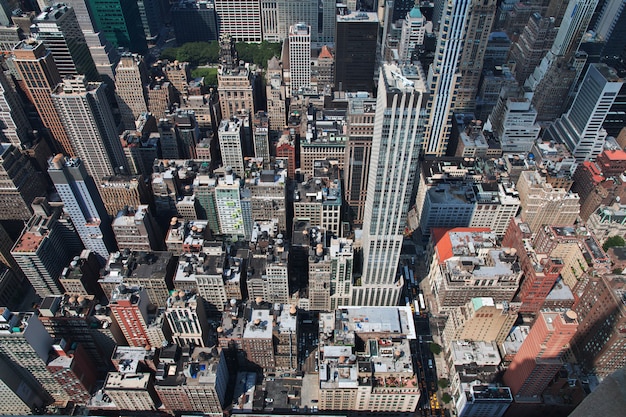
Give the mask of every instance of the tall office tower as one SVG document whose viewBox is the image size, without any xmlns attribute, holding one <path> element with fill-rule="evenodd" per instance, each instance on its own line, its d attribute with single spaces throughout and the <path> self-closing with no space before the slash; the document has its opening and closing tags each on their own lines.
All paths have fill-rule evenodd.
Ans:
<svg viewBox="0 0 626 417">
<path fill-rule="evenodd" d="M 602 125 L 623 83 L 614 70 L 604 64 L 591 64 L 588 69 L 572 104 L 568 112 L 552 124 L 545 133 L 544 138 L 565 144 L 578 162 L 592 160 L 602 152 L 607 134 Z"/>
<path fill-rule="evenodd" d="M 512 61 L 515 63 L 514 72 L 516 80 L 522 85 L 541 60 L 550 49 L 556 36 L 558 29 L 555 25 L 554 16 L 542 17 L 539 13 L 535 13 L 530 18 L 519 38 L 511 47 L 509 52 L 508 61 Z"/>
<path fill-rule="evenodd" d="M 25 313 L 14 313 L 2 307 L 0 318 L 0 360 L 4 361 L 3 368 L 8 364 L 7 368 L 20 378 L 28 387 L 32 387 L 41 397 L 46 397 L 47 405 L 54 401 L 66 402 L 70 399 L 63 386 L 56 381 L 46 366 L 49 359 L 49 355 L 54 342 L 37 317 L 36 313 L 29 312 Z M 25 392 L 29 389 L 24 387 Z"/>
<path fill-rule="evenodd" d="M 391 16 L 391 21 L 394 22 L 405 19 L 406 15 L 417 8 L 419 10 L 418 6 L 416 1 L 412 0 L 393 0 L 393 7 Z"/>
<path fill-rule="evenodd" d="M 0 51 L 5 52 L 9 52 L 23 39 L 24 35 L 22 29 L 18 26 L 0 26 Z"/>
<path fill-rule="evenodd" d="M 105 91 L 106 85 L 102 83 L 87 83 L 83 76 L 65 78 L 62 83 L 52 92 L 52 99 L 60 119 L 68 134 L 75 150 L 77 157 L 84 161 L 86 170 L 99 183 L 103 178 L 108 177 L 119 171 L 126 172 L 127 164 L 117 132 L 111 109 Z"/>
<path fill-rule="evenodd" d="M 39 295 L 44 296 L 63 293 L 63 288 L 59 281 L 62 269 L 67 266 L 74 256 L 79 255 L 82 249 L 82 245 L 72 223 L 60 208 L 51 209 L 45 200 L 41 199 L 32 204 L 35 212 L 11 250 L 11 254 L 28 280 Z"/>
<path fill-rule="evenodd" d="M 204 41 L 211 41 L 219 39 L 219 31 L 214 2 L 206 0 L 182 0 L 172 4 L 170 12 L 176 38 L 177 42 L 181 44 L 189 42 Z"/>
<path fill-rule="evenodd" d="M 429 118 L 426 129 L 424 147 L 425 154 L 442 156 L 446 152 L 452 125 L 452 112 L 473 112 L 480 79 L 482 73 L 483 59 L 496 9 L 496 0 L 450 0 L 445 3 L 439 32 L 437 49 L 434 61 L 429 70 L 428 81 L 432 95 L 429 101 Z M 473 43 L 473 48 L 463 47 Z"/>
<path fill-rule="evenodd" d="M 412 9 L 406 14 L 403 21 L 399 47 L 398 46 L 399 59 L 403 62 L 410 63 L 413 53 L 417 47 L 422 46 L 424 43 L 425 34 L 427 31 L 432 32 L 432 22 L 428 22 L 421 12 L 418 6 L 414 5 Z"/>
<path fill-rule="evenodd" d="M 253 122 L 254 128 L 253 134 L 254 156 L 257 158 L 263 158 L 264 161 L 270 161 L 269 140 L 269 118 L 267 112 L 259 111 L 254 116 Z"/>
<path fill-rule="evenodd" d="M 75 157 L 75 151 L 56 111 L 50 94 L 62 80 L 60 76 L 51 53 L 41 41 L 21 41 L 13 50 L 14 60 L 17 71 L 22 80 L 29 100 L 35 107 L 44 125 L 49 131 L 52 137 L 54 150 Z"/>
<path fill-rule="evenodd" d="M 615 275 L 608 275 L 591 278 L 579 300 L 574 304 L 573 309 L 578 315 L 580 324 L 579 329 L 572 343 L 572 349 L 579 362 L 588 370 L 592 370 L 600 377 L 604 378 L 617 370 L 626 366 L 626 358 L 623 354 L 624 332 L 626 325 L 626 307 L 623 301 L 625 283 L 622 277 Z"/>
<path fill-rule="evenodd" d="M 12 81 L 9 81 L 4 71 L 6 60 L 2 59 L 0 62 L 0 100 L 0 142 L 9 142 L 18 148 L 22 148 L 29 145 L 31 141 L 30 135 L 32 128 L 26 114 L 22 103 L 13 86 Z"/>
<path fill-rule="evenodd" d="M 323 92 L 330 88 L 334 87 L 335 58 L 332 51 L 327 45 L 323 45 L 316 59 L 313 60 L 314 75 L 312 81 L 312 85 L 317 85 L 318 91 Z"/>
<path fill-rule="evenodd" d="M 283 83 L 282 68 L 280 62 L 276 57 L 272 57 L 268 62 L 267 67 L 266 82 L 267 111 L 269 119 L 269 128 L 273 131 L 282 131 L 286 124 L 286 94 L 285 87 Z"/>
<path fill-rule="evenodd" d="M 3 398 L 3 402 L 0 406 L 0 412 L 5 415 L 28 415 L 37 409 L 42 409 L 48 402 L 46 394 L 39 392 L 38 387 L 31 387 L 25 382 L 20 379 L 12 370 L 9 363 L 5 363 L 6 359 L 0 358 L 0 394 Z"/>
<path fill-rule="evenodd" d="M 74 159 L 64 158 L 62 154 L 57 154 L 52 160 L 48 172 L 64 204 L 64 209 L 69 215 L 85 247 L 97 255 L 101 264 L 107 259 L 110 253 L 116 250 L 115 240 L 108 217 L 93 179 L 87 175 L 86 169 L 80 159 Z"/>
<path fill-rule="evenodd" d="M 193 292 L 178 291 L 174 291 L 167 301 L 166 318 L 172 332 L 172 341 L 181 346 L 187 346 L 192 345 L 202 347 L 206 347 L 209 340 L 209 326 L 204 305 L 203 299 Z"/>
<path fill-rule="evenodd" d="M 374 124 L 376 105 L 376 99 L 366 94 L 357 93 L 348 95 L 347 124 L 348 143 L 345 148 L 346 153 L 345 158 L 345 199 L 349 208 L 349 217 L 355 225 L 362 225 L 363 221 L 367 191 L 367 181 L 369 174 L 371 147 L 374 130 Z"/>
<path fill-rule="evenodd" d="M 288 38 L 290 27 L 299 22 L 303 22 L 311 27 L 311 40 L 314 42 L 318 41 L 319 25 L 319 2 L 315 0 L 279 0 L 276 2 L 278 21 L 278 42 Z"/>
<path fill-rule="evenodd" d="M 159 250 L 162 245 L 159 239 L 160 233 L 154 218 L 150 213 L 147 205 L 141 205 L 137 207 L 128 207 L 124 210 L 119 212 L 112 223 L 112 228 L 114 233 L 120 250 L 128 249 L 132 251 L 150 251 Z"/>
<path fill-rule="evenodd" d="M 531 103 L 532 98 L 527 95 L 521 97 L 511 96 L 503 89 L 497 103 L 489 117 L 492 131 L 496 138 L 500 141 L 503 152 L 508 152 L 525 153 L 529 152 L 537 139 L 541 130 L 540 126 L 536 123 L 537 113 Z"/>
<path fill-rule="evenodd" d="M 220 63 L 218 70 L 219 100 L 223 119 L 229 119 L 242 110 L 247 110 L 254 113 L 255 90 L 254 86 L 256 78 L 256 75 L 252 73 L 248 67 L 239 65 L 233 39 L 229 36 L 224 36 L 220 38 Z"/>
<path fill-rule="evenodd" d="M 336 32 L 336 15 L 337 13 L 336 0 L 326 0 L 321 2 L 321 6 L 320 10 L 322 15 L 320 20 L 317 22 L 321 23 L 321 27 L 318 27 L 318 31 L 317 42 L 322 43 L 331 44 L 335 42 Z"/>
<path fill-rule="evenodd" d="M 553 187 L 536 171 L 523 171 L 520 176 L 517 185 L 522 210 L 520 214 L 522 221 L 528 224 L 533 233 L 537 232 L 544 225 L 569 225 L 574 224 L 579 214 L 580 208 L 579 198 L 577 194 L 573 194 L 562 188 Z"/>
<path fill-rule="evenodd" d="M 279 22 L 278 3 L 274 0 L 260 0 L 261 19 L 263 40 L 269 42 L 280 42 L 281 40 L 279 36 Z"/>
<path fill-rule="evenodd" d="M 291 89 L 292 95 L 297 93 L 300 88 L 307 88 L 311 86 L 311 27 L 303 23 L 299 23 L 290 27 L 288 40 L 289 50 L 289 62 Z"/>
<path fill-rule="evenodd" d="M 572 87 L 577 80 L 583 67 L 579 61 L 586 58 L 576 53 L 578 47 L 591 19 L 598 0 L 575 0 L 569 2 L 565 14 L 550 50 L 525 82 L 525 86 L 534 91 L 533 104 L 537 110 L 539 120 L 546 121 L 552 121 L 562 114 L 564 105 Z"/>
<path fill-rule="evenodd" d="M 218 130 L 218 138 L 222 162 L 222 166 L 226 168 L 230 168 L 235 174 L 241 178 L 245 175 L 242 146 L 243 134 L 242 119 L 234 118 L 230 120 L 222 120 Z"/>
<path fill-rule="evenodd" d="M 36 172 L 28 157 L 13 145 L 5 143 L 0 143 L 0 220 L 28 220 L 32 212 L 31 204 L 36 197 L 45 196 L 46 192 L 46 185 L 45 180 L 40 174 Z"/>
<path fill-rule="evenodd" d="M 97 72 L 106 79 L 113 80 L 115 68 L 119 59 L 119 55 L 117 51 L 113 46 L 92 22 L 88 6 L 89 0 L 65 0 L 63 3 L 73 8 L 79 25 L 89 49 L 89 51 L 94 62 Z"/>
<path fill-rule="evenodd" d="M 219 32 L 220 36 L 229 35 L 237 42 L 248 42 L 257 43 L 263 41 L 262 32 L 261 15 L 260 0 L 214 0 L 215 8 L 219 25 Z"/>
<path fill-rule="evenodd" d="M 147 95 L 146 86 L 148 83 L 148 75 L 142 56 L 135 54 L 124 54 L 116 68 L 115 79 L 116 100 L 117 100 L 124 129 L 131 130 L 136 130 L 135 122 L 140 115 L 148 112 Z"/>
<path fill-rule="evenodd" d="M 403 76 L 400 68 L 386 63 L 380 71 L 368 182 L 362 240 L 363 254 L 363 273 L 360 286 L 354 286 L 353 305 L 396 305 L 399 299 L 402 283 L 397 281 L 396 273 L 410 201 L 418 166 L 418 158 L 423 132 L 423 96 L 427 89 L 421 76 L 410 79 Z"/>
<path fill-rule="evenodd" d="M 44 11 L 34 19 L 35 26 L 31 30 L 37 40 L 41 41 L 51 51 L 61 78 L 78 74 L 84 75 L 89 81 L 97 81 L 98 75 L 94 62 L 73 8 L 61 3 L 57 3 Z"/>
<path fill-rule="evenodd" d="M 160 29 L 162 28 L 163 24 L 161 13 L 161 3 L 157 0 L 139 0 L 137 3 L 144 35 L 148 43 L 155 43 L 160 33 Z"/>
<path fill-rule="evenodd" d="M 604 57 L 620 56 L 626 46 L 626 33 L 624 28 L 626 27 L 626 1 L 621 0 L 619 1 L 606 1 L 602 6 L 599 17 L 594 29 L 598 37 L 605 41 L 601 54 Z"/>
<path fill-rule="evenodd" d="M 358 91 L 373 92 L 376 62 L 376 54 L 372 52 L 377 50 L 378 44 L 379 21 L 376 13 L 354 12 L 344 15 L 336 15 L 335 64 L 335 88 L 341 91 Z"/>
<path fill-rule="evenodd" d="M 538 316 L 530 331 L 503 377 L 505 384 L 510 387 L 511 391 L 515 398 L 516 402 L 542 402 L 541 395 L 555 375 L 562 366 L 562 358 L 567 349 L 578 327 L 577 313 L 570 310 L 566 312 L 541 311 Z"/>
<path fill-rule="evenodd" d="M 137 2 L 131 2 L 120 0 L 89 0 L 88 4 L 94 26 L 98 28 L 115 48 L 128 48 L 130 52 L 144 54 L 147 49 L 147 45 Z"/>
</svg>

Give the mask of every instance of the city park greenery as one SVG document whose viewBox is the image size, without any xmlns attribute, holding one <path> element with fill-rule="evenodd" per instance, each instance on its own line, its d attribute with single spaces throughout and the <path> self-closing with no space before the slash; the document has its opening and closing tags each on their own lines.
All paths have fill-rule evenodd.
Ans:
<svg viewBox="0 0 626 417">
<path fill-rule="evenodd" d="M 160 55 L 160 59 L 166 59 L 170 61 L 177 60 L 181 62 L 189 62 L 192 69 L 192 77 L 205 77 L 205 81 L 207 85 L 217 85 L 217 69 L 211 66 L 219 63 L 219 57 L 220 47 L 217 41 L 210 42 L 194 42 L 186 43 L 178 47 L 165 48 Z M 280 57 L 282 47 L 281 43 L 272 43 L 264 41 L 260 43 L 236 43 L 235 47 L 239 59 L 247 63 L 252 63 L 261 68 L 266 68 L 268 60 L 275 56 Z"/>
<path fill-rule="evenodd" d="M 626 243 L 624 239 L 620 236 L 610 236 L 605 242 L 602 247 L 603 247 L 604 251 L 606 251 L 610 248 L 615 247 L 621 247 L 626 245 Z"/>
</svg>

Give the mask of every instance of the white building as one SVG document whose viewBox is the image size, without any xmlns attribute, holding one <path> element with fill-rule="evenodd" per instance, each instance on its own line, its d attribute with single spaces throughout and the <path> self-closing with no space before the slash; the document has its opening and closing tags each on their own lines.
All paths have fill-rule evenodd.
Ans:
<svg viewBox="0 0 626 417">
<path fill-rule="evenodd" d="M 380 70 L 372 146 L 363 228 L 362 244 L 364 256 L 363 274 L 360 286 L 354 286 L 353 305 L 397 305 L 403 283 L 397 280 L 396 272 L 402 244 L 409 203 L 417 171 L 419 154 L 423 132 L 423 96 L 427 89 L 419 72 L 413 72 L 409 78 L 403 75 L 400 67 L 386 63 Z"/>
<path fill-rule="evenodd" d="M 234 237 L 238 236 L 243 237 L 250 234 L 246 234 L 244 218 L 241 201 L 241 192 L 240 181 L 232 174 L 227 173 L 224 178 L 220 178 L 215 188 L 215 201 L 217 209 L 220 226 L 220 230 L 222 234 Z"/>
<path fill-rule="evenodd" d="M 428 22 L 421 12 L 417 4 L 407 14 L 402 24 L 402 28 L 398 52 L 401 62 L 410 62 L 412 54 L 416 47 L 423 45 L 426 32 L 432 32 L 432 22 Z"/>
<path fill-rule="evenodd" d="M 291 90 L 292 94 L 296 94 L 299 89 L 309 87 L 311 83 L 311 27 L 305 23 L 300 22 L 290 27 L 288 40 L 289 50 L 289 62 L 290 68 Z"/>
<path fill-rule="evenodd" d="M 242 42 L 259 43 L 263 40 L 262 36 L 261 9 L 260 0 L 215 0 L 215 9 L 219 22 L 220 36 L 225 35 L 229 35 L 237 42 Z"/>
<path fill-rule="evenodd" d="M 238 118 L 230 118 L 232 119 L 222 120 L 218 129 L 218 137 L 223 167 L 230 167 L 234 173 L 241 177 L 244 177 L 244 166 L 242 146 L 243 135 L 242 120 Z"/>
</svg>

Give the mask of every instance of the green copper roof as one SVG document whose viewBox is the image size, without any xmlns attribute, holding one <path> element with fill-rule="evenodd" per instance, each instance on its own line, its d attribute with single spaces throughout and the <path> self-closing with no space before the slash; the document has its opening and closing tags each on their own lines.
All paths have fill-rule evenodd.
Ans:
<svg viewBox="0 0 626 417">
<path fill-rule="evenodd" d="M 420 7 L 414 6 L 410 12 L 409 13 L 409 17 L 412 18 L 422 18 L 422 14 L 419 8 Z"/>
</svg>

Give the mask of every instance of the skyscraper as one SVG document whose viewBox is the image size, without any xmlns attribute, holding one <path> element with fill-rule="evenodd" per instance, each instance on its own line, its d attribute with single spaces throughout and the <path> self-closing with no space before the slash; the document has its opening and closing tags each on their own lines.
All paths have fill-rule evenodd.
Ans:
<svg viewBox="0 0 626 417">
<path fill-rule="evenodd" d="M 57 3 L 43 11 L 34 21 L 35 25 L 30 32 L 35 34 L 36 39 L 42 41 L 51 52 L 59 72 L 62 78 L 73 75 L 81 74 L 91 81 L 97 81 L 98 75 L 94 62 L 73 8 L 61 3 Z"/>
<path fill-rule="evenodd" d="M 335 85 L 338 90 L 345 91 L 360 91 L 373 92 L 374 82 L 376 62 L 376 52 L 378 45 L 379 22 L 376 13 L 354 12 L 344 15 L 336 15 Z"/>
<path fill-rule="evenodd" d="M 567 113 L 553 123 L 548 129 L 544 137 L 551 140 L 566 144 L 577 161 L 592 160 L 601 153 L 607 134 L 602 125 L 613 103 L 623 84 L 613 69 L 604 64 L 591 64 L 588 69 L 572 105 Z"/>
<path fill-rule="evenodd" d="M 292 94 L 296 93 L 302 87 L 309 87 L 311 83 L 311 27 L 304 23 L 298 23 L 290 27 L 288 42 L 289 48 L 289 60 L 291 79 L 291 90 Z"/>
<path fill-rule="evenodd" d="M 479 83 L 482 72 L 483 59 L 496 9 L 496 0 L 449 0 L 445 3 L 440 25 L 439 38 L 434 61 L 429 70 L 428 81 L 432 94 L 429 104 L 430 114 L 426 129 L 424 147 L 426 155 L 444 155 L 446 151 L 451 129 L 452 112 L 473 112 Z"/>
<path fill-rule="evenodd" d="M 62 84 L 59 84 L 52 94 L 52 100 L 78 157 L 85 162 L 85 169 L 98 183 L 105 177 L 111 176 L 118 170 L 126 171 L 126 161 L 116 128 L 111 109 L 104 90 L 106 86 L 102 83 L 87 83 L 82 75 L 64 79 Z"/>
<path fill-rule="evenodd" d="M 13 220 L 17 219 L 28 220 L 32 212 L 31 204 L 36 197 L 44 196 L 46 192 L 46 184 L 44 178 L 37 173 L 28 157 L 12 144 L 0 143 L 0 220 Z"/>
<path fill-rule="evenodd" d="M 541 311 L 530 331 L 503 377 L 505 384 L 509 386 L 516 400 L 523 402 L 541 402 L 541 395 L 556 373 L 562 366 L 562 356 L 568 348 L 570 342 L 578 327 L 577 314 L 570 310 L 564 313 L 552 311 Z"/>
<path fill-rule="evenodd" d="M 115 78 L 116 96 L 123 125 L 126 130 L 136 130 L 135 121 L 140 115 L 148 112 L 147 95 L 146 86 L 148 83 L 148 77 L 146 68 L 143 59 L 140 55 L 132 54 L 124 54 L 121 58 L 116 70 Z"/>
<path fill-rule="evenodd" d="M 262 36 L 260 0 L 214 0 L 215 8 L 219 24 L 220 36 L 229 35 L 237 42 L 262 42 Z"/>
<path fill-rule="evenodd" d="M 52 160 L 48 172 L 64 205 L 64 209 L 69 215 L 85 247 L 97 255 L 101 264 L 108 258 L 110 252 L 114 252 L 116 248 L 115 240 L 109 219 L 93 179 L 89 177 L 83 163 L 80 159 L 74 159 L 64 158 L 62 154 L 57 154 Z"/>
<path fill-rule="evenodd" d="M 147 45 L 137 2 L 121 0 L 89 0 L 89 7 L 95 26 L 105 35 L 106 39 L 112 43 L 115 48 L 121 47 L 126 48 L 135 53 L 145 53 L 147 49 Z"/>
<path fill-rule="evenodd" d="M 52 137 L 52 144 L 55 151 L 64 153 L 71 156 L 75 156 L 75 151 L 56 111 L 52 101 L 51 92 L 62 81 L 51 53 L 42 42 L 30 40 L 21 42 L 14 48 L 13 52 L 16 68 L 22 79 L 28 98 L 35 107 L 44 125 L 49 131 Z"/>
<path fill-rule="evenodd" d="M 418 166 L 418 158 L 423 132 L 423 96 L 427 90 L 420 72 L 414 72 L 409 78 L 403 75 L 401 69 L 395 65 L 385 64 L 380 71 L 366 201 L 362 243 L 364 264 L 360 285 L 354 285 L 353 305 L 397 305 L 403 282 L 397 280 L 396 273 L 410 199 Z"/>
<path fill-rule="evenodd" d="M 59 280 L 63 268 L 67 266 L 74 256 L 78 255 L 82 249 L 82 245 L 68 217 L 58 207 L 53 209 L 44 201 L 38 200 L 38 204 L 33 204 L 35 213 L 28 222 L 12 249 L 11 254 L 37 293 L 41 296 L 63 293 L 63 287 Z"/>
<path fill-rule="evenodd" d="M 24 145 L 28 145 L 31 139 L 29 135 L 32 128 L 24 110 L 23 105 L 20 98 L 7 77 L 3 71 L 0 71 L 0 142 L 9 142 L 20 149 Z M 3 58 L 0 62 L 0 68 L 4 69 L 6 62 Z"/>
</svg>

